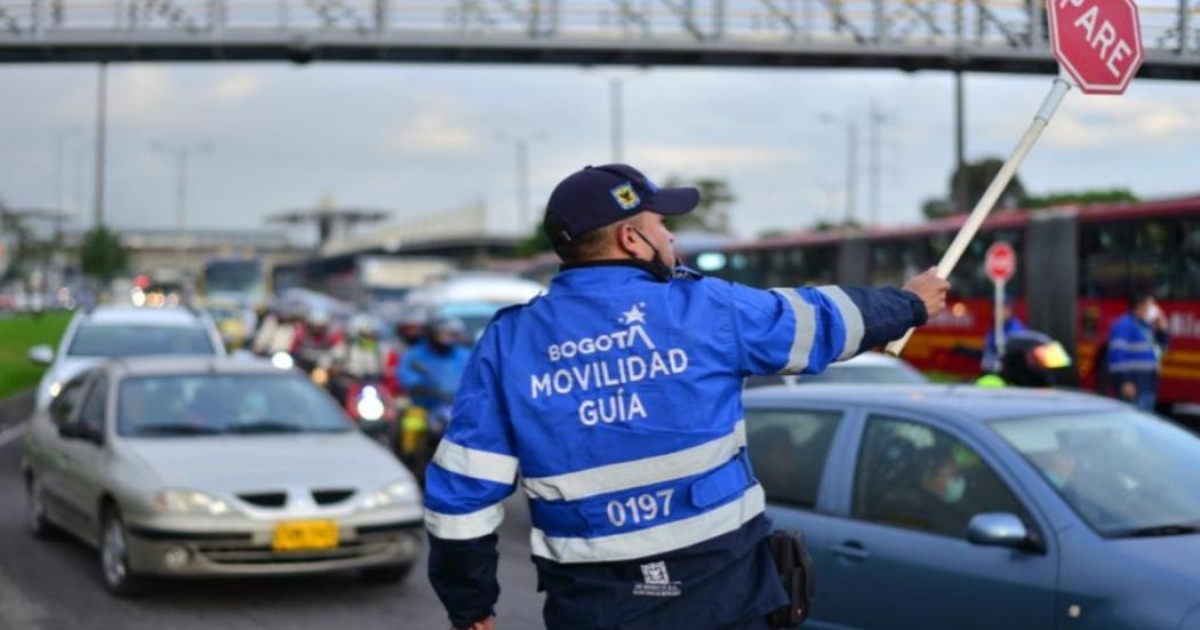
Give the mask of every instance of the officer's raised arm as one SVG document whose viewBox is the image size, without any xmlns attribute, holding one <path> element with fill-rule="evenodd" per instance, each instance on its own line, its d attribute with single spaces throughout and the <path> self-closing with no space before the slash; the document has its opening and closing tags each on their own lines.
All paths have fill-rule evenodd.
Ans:
<svg viewBox="0 0 1200 630">
<path fill-rule="evenodd" d="M 910 328 L 922 325 L 944 308 L 948 283 L 936 276 L 935 269 L 931 269 L 909 281 L 904 288 L 864 288 L 829 286 L 808 288 L 781 288 L 763 291 L 733 284 L 734 321 L 741 354 L 740 366 L 745 374 L 773 374 L 816 373 L 825 369 L 830 363 L 846 359 L 900 337 Z"/>
<path fill-rule="evenodd" d="M 456 398 L 451 422 L 426 473 L 425 518 L 430 544 L 428 570 L 431 583 L 446 609 L 455 628 L 470 628 L 492 617 L 500 589 L 496 576 L 498 559 L 496 530 L 504 519 L 502 501 L 514 491 L 518 467 L 508 415 L 499 392 L 498 356 L 493 330 L 490 326 L 471 356 Z"/>
</svg>

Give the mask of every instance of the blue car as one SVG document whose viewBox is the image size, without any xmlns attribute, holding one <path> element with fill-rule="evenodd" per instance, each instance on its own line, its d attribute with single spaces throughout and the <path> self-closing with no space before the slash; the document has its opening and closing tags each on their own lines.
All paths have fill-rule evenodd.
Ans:
<svg viewBox="0 0 1200 630">
<path fill-rule="evenodd" d="M 964 386 L 885 386 L 813 385 L 800 388 L 762 388 L 745 394 L 747 445 L 776 528 L 804 531 L 816 565 L 817 595 L 806 628 L 1075 628 L 1200 629 L 1200 438 L 1172 424 L 1119 402 L 1084 394 L 1049 390 L 981 389 Z"/>
</svg>

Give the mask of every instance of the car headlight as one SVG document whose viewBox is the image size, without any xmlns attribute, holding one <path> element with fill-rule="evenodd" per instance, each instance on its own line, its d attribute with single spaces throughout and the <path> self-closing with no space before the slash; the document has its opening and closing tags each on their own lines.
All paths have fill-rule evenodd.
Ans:
<svg viewBox="0 0 1200 630">
<path fill-rule="evenodd" d="M 48 390 L 49 397 L 53 399 L 61 392 L 62 386 L 62 382 L 55 381 L 49 385 Z"/>
<path fill-rule="evenodd" d="M 415 501 L 417 497 L 417 491 L 415 486 L 411 481 L 401 480 L 392 483 L 369 494 L 360 503 L 361 508 L 368 510 L 378 509 L 405 502 Z"/>
<path fill-rule="evenodd" d="M 154 506 L 157 511 L 169 514 L 181 514 L 222 516 L 230 514 L 232 510 L 228 503 L 220 499 L 199 491 L 185 490 L 165 490 L 155 495 Z"/>
<path fill-rule="evenodd" d="M 369 421 L 378 421 L 383 417 L 385 410 L 385 405 L 374 388 L 369 386 L 364 389 L 362 394 L 356 404 L 356 410 L 358 415 L 362 420 Z"/>
</svg>

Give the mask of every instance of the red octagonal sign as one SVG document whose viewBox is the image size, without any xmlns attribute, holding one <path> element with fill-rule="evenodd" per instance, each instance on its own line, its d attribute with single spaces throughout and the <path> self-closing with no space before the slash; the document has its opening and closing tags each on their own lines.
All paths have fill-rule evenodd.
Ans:
<svg viewBox="0 0 1200 630">
<path fill-rule="evenodd" d="M 1138 10 L 1133 0 L 1048 0 L 1048 14 L 1053 54 L 1085 93 L 1122 94 L 1142 63 L 1143 57 Z"/>
<path fill-rule="evenodd" d="M 985 258 L 985 267 L 988 277 L 995 282 L 1006 282 L 1015 274 L 1016 262 L 1014 249 L 1007 242 L 997 241 L 988 248 Z"/>
</svg>

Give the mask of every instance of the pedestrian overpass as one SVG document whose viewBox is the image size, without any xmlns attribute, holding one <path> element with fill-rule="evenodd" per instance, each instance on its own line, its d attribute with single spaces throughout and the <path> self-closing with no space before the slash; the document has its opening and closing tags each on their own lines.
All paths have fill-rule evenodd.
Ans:
<svg viewBox="0 0 1200 630">
<path fill-rule="evenodd" d="M 928 69 L 1050 74 L 1057 70 L 1047 40 L 1044 4 L 1029 0 L 0 0 L 0 62 L 259 61 L 344 61 L 498 63 L 594 65 L 611 64 L 694 66 L 893 68 L 909 71 Z M 1200 80 L 1200 0 L 1140 0 L 1145 58 L 1139 77 Z"/>
</svg>

